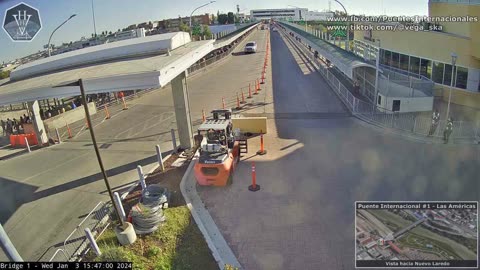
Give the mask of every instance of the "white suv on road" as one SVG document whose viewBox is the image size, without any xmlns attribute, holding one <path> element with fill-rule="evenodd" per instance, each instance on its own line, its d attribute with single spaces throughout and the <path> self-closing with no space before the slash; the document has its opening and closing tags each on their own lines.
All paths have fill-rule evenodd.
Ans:
<svg viewBox="0 0 480 270">
<path fill-rule="evenodd" d="M 247 43 L 244 49 L 244 52 L 247 53 L 255 53 L 257 50 L 257 45 L 255 41 L 251 41 Z"/>
</svg>

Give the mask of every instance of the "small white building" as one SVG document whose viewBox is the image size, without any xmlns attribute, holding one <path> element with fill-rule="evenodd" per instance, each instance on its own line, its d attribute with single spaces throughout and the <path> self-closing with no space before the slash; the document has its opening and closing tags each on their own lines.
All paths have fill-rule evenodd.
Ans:
<svg viewBox="0 0 480 270">
<path fill-rule="evenodd" d="M 286 20 L 291 21 L 289 20 L 298 21 L 305 20 L 309 9 L 303 8 L 285 8 L 283 9 L 266 9 L 250 10 L 250 16 L 251 20 L 267 20 L 271 19 L 280 20 Z"/>
<path fill-rule="evenodd" d="M 326 21 L 330 18 L 332 18 L 334 17 L 334 13 L 332 12 L 325 12 L 311 11 L 307 11 L 306 18 L 307 21 Z"/>
<path fill-rule="evenodd" d="M 123 31 L 121 32 L 115 33 L 113 38 L 109 38 L 107 42 L 111 42 L 123 40 L 134 38 L 145 37 L 145 29 L 143 28 L 138 28 L 136 29 Z"/>
</svg>

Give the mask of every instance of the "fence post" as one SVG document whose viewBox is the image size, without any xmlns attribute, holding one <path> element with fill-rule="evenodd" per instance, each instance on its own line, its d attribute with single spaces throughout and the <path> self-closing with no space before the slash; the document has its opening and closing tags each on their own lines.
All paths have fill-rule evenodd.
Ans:
<svg viewBox="0 0 480 270">
<path fill-rule="evenodd" d="M 61 138 L 59 134 L 58 128 L 55 128 L 57 138 L 59 145 L 61 142 Z"/>
<path fill-rule="evenodd" d="M 412 132 L 415 133 L 416 121 L 416 116 L 414 116 L 414 123 Z"/>
<path fill-rule="evenodd" d="M 141 166 L 142 165 L 137 165 L 137 171 L 139 176 L 139 180 L 142 188 L 142 191 L 146 189 L 145 176 L 144 178 L 143 170 Z"/>
<path fill-rule="evenodd" d="M 101 254 L 101 252 L 90 229 L 89 228 L 85 228 L 85 232 L 88 239 L 90 243 L 91 247 L 95 252 L 99 257 Z"/>
<path fill-rule="evenodd" d="M 176 151 L 177 147 L 175 136 L 175 130 L 173 129 L 171 129 L 171 133 L 173 146 L 173 151 Z"/>
<path fill-rule="evenodd" d="M 31 152 L 31 149 L 29 145 L 28 141 L 26 137 L 24 137 L 26 146 L 29 153 Z"/>
<path fill-rule="evenodd" d="M 123 207 L 122 202 L 118 193 L 119 192 L 114 192 L 114 196 L 115 206 L 120 214 L 123 221 L 124 220 L 125 222 L 126 218 L 126 215 Z"/>
<path fill-rule="evenodd" d="M 160 145 L 156 145 L 156 150 L 158 161 L 162 172 L 163 171 L 165 170 L 164 166 L 163 159 L 160 147 Z"/>
</svg>

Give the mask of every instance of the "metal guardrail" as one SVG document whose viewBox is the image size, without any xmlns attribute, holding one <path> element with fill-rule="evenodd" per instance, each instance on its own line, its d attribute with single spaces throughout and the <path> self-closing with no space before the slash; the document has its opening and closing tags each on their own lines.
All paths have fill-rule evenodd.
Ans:
<svg viewBox="0 0 480 270">
<path fill-rule="evenodd" d="M 89 242 L 85 234 L 85 229 L 89 228 L 96 239 L 110 226 L 109 217 L 111 210 L 110 204 L 103 202 L 99 202 L 67 237 L 63 243 L 63 247 L 56 250 L 56 251 L 48 262 L 57 261 L 79 261 L 89 251 Z"/>
<path fill-rule="evenodd" d="M 352 114 L 367 121 L 379 126 L 413 134 L 419 136 L 429 136 L 429 132 L 432 125 L 432 119 L 427 117 L 422 117 L 417 113 L 401 113 L 389 111 L 375 107 L 370 103 L 364 101 L 357 98 L 353 95 L 351 90 L 344 86 L 338 78 L 318 59 L 314 58 L 314 52 L 309 50 L 307 45 L 300 43 L 288 35 L 288 33 L 284 32 L 285 36 L 297 45 L 297 46 L 316 66 L 319 72 L 325 79 L 340 99 L 346 106 Z M 453 131 L 450 136 L 450 140 L 461 140 L 476 143 L 480 141 L 480 122 L 460 121 L 453 121 Z M 440 120 L 435 130 L 431 137 L 438 138 L 443 138 L 443 132 L 446 126 L 446 120 Z"/>
</svg>

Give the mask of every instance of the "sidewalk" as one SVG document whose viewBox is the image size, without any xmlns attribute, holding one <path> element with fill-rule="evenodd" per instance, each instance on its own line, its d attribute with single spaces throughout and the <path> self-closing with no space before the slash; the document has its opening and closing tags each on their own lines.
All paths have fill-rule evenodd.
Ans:
<svg viewBox="0 0 480 270">
<path fill-rule="evenodd" d="M 463 121 L 480 122 L 480 109 L 473 108 L 452 103 L 450 105 L 450 115 L 454 121 Z M 440 113 L 441 119 L 445 119 L 448 103 L 444 101 L 441 97 L 436 97 L 434 101 L 434 109 L 437 109 Z M 427 116 L 431 117 L 431 113 Z"/>
</svg>

